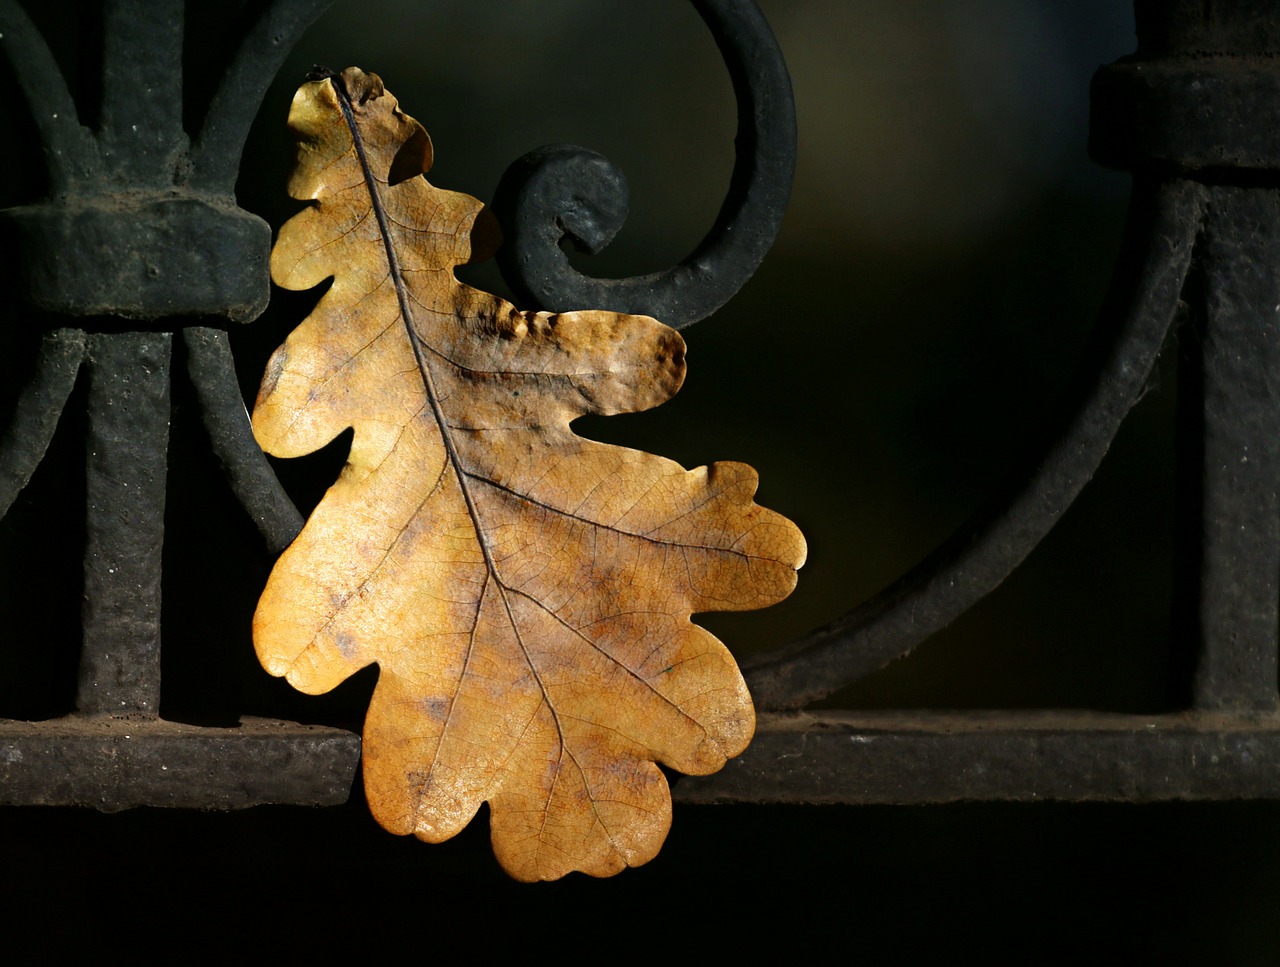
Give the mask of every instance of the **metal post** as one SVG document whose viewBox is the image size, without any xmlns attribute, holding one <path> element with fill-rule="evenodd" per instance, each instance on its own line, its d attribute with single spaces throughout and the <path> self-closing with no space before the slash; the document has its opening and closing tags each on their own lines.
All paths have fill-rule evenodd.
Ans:
<svg viewBox="0 0 1280 967">
<path fill-rule="evenodd" d="M 93 333 L 87 355 L 89 424 L 86 448 L 86 543 L 84 565 L 83 644 L 76 705 L 81 713 L 158 718 L 160 694 L 161 571 L 170 408 L 169 366 L 172 337 L 169 333 Z"/>
</svg>

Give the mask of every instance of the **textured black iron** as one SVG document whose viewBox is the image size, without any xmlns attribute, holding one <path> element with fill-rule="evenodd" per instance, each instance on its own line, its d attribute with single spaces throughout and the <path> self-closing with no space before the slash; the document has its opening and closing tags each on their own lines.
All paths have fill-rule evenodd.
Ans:
<svg viewBox="0 0 1280 967">
<path fill-rule="evenodd" d="M 236 728 L 198 727 L 163 721 L 135 721 L 102 717 L 73 717 L 51 722 L 0 722 L 0 805 L 80 805 L 110 811 L 145 805 L 200 809 L 238 809 L 269 803 L 308 805 L 339 805 L 348 799 L 359 756 L 360 738 L 347 730 L 247 718 Z"/>
<path fill-rule="evenodd" d="M 108 179 L 102 190 L 167 189 L 179 181 L 179 166 L 187 154 L 188 140 L 182 124 L 182 100 L 173 96 L 148 96 L 148 92 L 183 90 L 182 56 L 184 0 L 104 0 L 103 11 L 102 98 L 98 138 Z"/>
<path fill-rule="evenodd" d="M 256 524 L 269 551 L 277 554 L 290 544 L 303 527 L 302 517 L 282 487 L 253 436 L 249 418 L 236 380 L 227 333 L 220 330 L 200 327 L 188 327 L 183 334 L 187 350 L 187 370 L 196 392 L 214 453 L 221 462 L 234 494 Z"/>
<path fill-rule="evenodd" d="M 1144 59 L 1167 57 L 1225 55 L 1235 57 L 1270 53 L 1280 50 L 1280 22 L 1275 5 L 1271 0 L 1134 0 L 1138 43 L 1137 56 Z"/>
<path fill-rule="evenodd" d="M 0 50 L 11 64 L 43 148 L 51 197 L 57 199 L 82 189 L 94 190 L 100 179 L 100 152 L 98 143 L 89 130 L 80 124 L 77 112 L 66 83 L 45 41 L 16 0 L 0 0 Z"/>
<path fill-rule="evenodd" d="M 1200 339 L 1201 446 L 1202 476 L 1196 486 L 1201 496 L 1199 574 L 1201 651 L 1192 697 L 1197 708 L 1215 711 L 1264 713 L 1280 710 L 1277 682 L 1277 643 L 1280 639 L 1279 589 L 1280 561 L 1280 375 L 1280 192 L 1272 188 L 1214 187 L 1200 257 L 1205 299 Z"/>
<path fill-rule="evenodd" d="M 170 414 L 169 366 L 172 338 L 168 333 L 101 333 L 90 336 L 87 355 L 89 428 L 86 446 L 86 543 L 84 563 L 83 645 L 77 700 L 78 711 L 84 714 L 158 716 L 160 689 L 161 554 L 163 549 L 167 443 Z"/>
<path fill-rule="evenodd" d="M 523 156 L 506 171 L 493 204 L 507 238 L 497 257 L 504 276 L 520 299 L 532 306 L 557 311 L 591 308 L 652 315 L 678 328 L 707 317 L 731 298 L 756 270 L 777 235 L 789 196 L 795 164 L 795 118 L 788 73 L 781 53 L 763 16 L 752 0 L 692 0 L 713 34 L 730 72 L 739 109 L 735 164 L 729 189 L 714 226 L 694 251 L 677 265 L 660 272 L 624 279 L 595 279 L 573 269 L 558 244 L 566 235 L 585 251 L 595 253 L 610 242 L 625 220 L 628 205 L 625 177 L 602 155 L 570 145 L 550 145 Z"/>
<path fill-rule="evenodd" d="M 1191 712 L 1148 718 L 1087 713 L 763 715 L 754 746 L 717 776 L 680 780 L 675 796 L 683 801 L 950 802 L 965 799 L 1145 800 L 1280 795 L 1280 711 L 1277 706 L 1280 426 L 1276 315 L 1280 300 L 1280 145 L 1273 133 L 1280 92 L 1269 57 L 1280 51 L 1280 18 L 1265 0 L 1138 0 L 1138 57 L 1101 70 L 1095 82 L 1092 139 L 1095 156 L 1139 171 L 1125 255 L 1071 419 L 1020 484 L 893 587 L 828 628 L 752 663 L 747 678 L 764 708 L 795 707 L 874 670 L 946 624 L 1001 581 L 1041 539 L 1090 478 L 1146 380 L 1180 301 L 1186 299 L 1196 365 L 1179 378 L 1195 413 L 1183 430 L 1196 518 L 1187 574 L 1199 657 Z M 102 130 L 83 129 L 51 56 L 15 0 L 0 0 L 0 45 L 15 69 L 49 160 L 50 200 L 0 216 L 3 229 L 20 237 L 27 299 L 96 331 L 52 330 L 0 457 L 0 498 L 22 489 L 43 452 L 83 358 L 88 366 L 90 421 L 84 666 L 77 715 L 51 724 L 0 723 L 0 802 L 79 803 L 110 809 L 149 803 L 225 809 L 267 801 L 336 802 L 345 799 L 360 742 L 352 733 L 246 723 L 239 730 L 201 729 L 158 721 L 158 567 L 163 517 L 170 333 L 192 314 L 251 320 L 266 294 L 266 235 L 230 198 L 241 145 L 261 93 L 289 42 L 326 3 L 304 0 L 244 8 L 259 14 L 213 100 L 193 149 L 181 124 L 180 0 L 113 0 L 106 6 Z M 625 216 L 625 184 L 608 161 L 573 148 L 554 147 L 514 165 L 496 200 L 510 234 L 506 266 L 515 287 L 549 308 L 602 307 L 653 314 L 684 325 L 715 310 L 752 272 L 777 232 L 794 160 L 794 120 L 785 68 L 758 9 L 742 0 L 694 0 L 726 54 L 741 109 L 737 166 L 719 220 L 696 252 L 670 271 L 628 280 L 593 280 L 569 270 L 556 246 L 566 233 L 591 249 L 607 244 Z M 300 522 L 252 440 L 231 368 L 226 333 L 204 326 L 185 330 L 189 367 L 216 452 L 272 549 L 287 543 Z M 71 236 L 96 240 L 80 262 L 63 251 Z"/>
<path fill-rule="evenodd" d="M 209 199 L 183 193 L 172 196 L 118 194 L 91 196 L 75 206 L 53 203 L 14 208 L 0 215 L 0 228 L 10 231 L 27 300 L 55 320 L 68 316 L 86 317 L 85 326 L 118 325 L 102 317 L 150 322 L 159 332 L 172 330 L 174 315 L 211 316 L 246 322 L 256 318 L 266 306 L 269 293 L 268 269 L 271 230 L 263 220 L 236 207 L 233 200 Z"/>
<path fill-rule="evenodd" d="M 9 60 L 44 149 L 50 192 L 45 201 L 0 213 L 0 229 L 14 254 L 22 294 L 50 329 L 0 454 L 0 499 L 6 509 L 42 458 L 83 364 L 87 386 L 86 503 L 83 633 L 75 716 L 44 723 L 0 722 L 0 802 L 88 804 L 109 810 L 144 804 L 231 809 L 263 802 L 338 803 L 347 798 L 360 743 L 350 732 L 277 723 L 229 729 L 200 729 L 159 720 L 161 579 L 166 493 L 172 334 L 194 318 L 247 322 L 267 303 L 270 231 L 265 222 L 238 207 L 232 194 L 243 143 L 273 70 L 305 26 L 328 4 L 323 0 L 286 0 L 243 7 L 245 38 L 214 95 L 194 149 L 183 126 L 182 39 L 186 0 L 107 0 L 103 7 L 101 110 L 96 131 L 84 128 L 50 51 L 16 0 L 0 0 L 0 49 Z M 252 439 L 224 334 L 205 325 L 187 335 L 189 367 L 217 455 L 274 550 L 285 545 L 301 523 Z"/>
<path fill-rule="evenodd" d="M 687 803 L 738 802 L 891 804 L 946 803 L 975 800 L 1144 802 L 1199 799 L 1280 798 L 1280 729 L 1274 716 L 1264 721 L 1190 713 L 1147 717 L 1071 711 L 942 713 L 905 711 L 898 713 L 828 712 L 762 716 L 751 747 L 713 776 L 680 778 L 673 790 L 674 800 Z"/>
<path fill-rule="evenodd" d="M 1265 59 L 1253 61 L 1233 57 L 1211 60 L 1199 58 L 1114 64 L 1100 69 L 1094 77 L 1091 150 L 1098 159 L 1119 168 L 1159 162 L 1189 169 L 1224 167 L 1248 170 L 1273 170 L 1280 166 L 1280 133 L 1275 126 L 1256 124 L 1257 105 L 1280 100 L 1280 77 Z"/>
<path fill-rule="evenodd" d="M 290 50 L 307 27 L 332 4 L 334 0 L 279 0 L 262 8 L 258 19 L 247 26 L 246 33 L 224 75 L 206 114 L 199 136 L 191 151 L 191 182 L 194 187 L 230 196 L 233 192 L 245 141 L 264 94 Z"/>
<path fill-rule="evenodd" d="M 1190 626 L 1199 658 L 1193 700 L 1196 709 L 1266 716 L 1277 709 L 1277 574 L 1280 570 L 1280 526 L 1274 482 L 1278 471 L 1275 306 L 1280 305 L 1280 255 L 1275 240 L 1280 218 L 1274 191 L 1264 183 L 1216 184 L 1236 177 L 1223 170 L 1280 170 L 1280 146 L 1267 119 L 1280 103 L 1280 84 L 1272 64 L 1258 56 L 1274 52 L 1280 35 L 1273 4 L 1247 0 L 1214 5 L 1178 2 L 1137 4 L 1142 57 L 1100 69 L 1095 80 L 1092 147 L 1098 158 L 1152 173 L 1140 178 L 1112 300 L 1128 314 L 1109 358 L 1099 369 L 1075 419 L 1016 497 L 998 502 L 903 579 L 832 625 L 791 646 L 758 657 L 745 669 L 754 694 L 764 708 L 795 708 L 827 694 L 898 656 L 953 619 L 1003 579 L 1039 541 L 1095 471 L 1128 408 L 1137 400 L 1180 300 L 1197 240 L 1204 305 L 1193 305 L 1192 339 L 1203 339 L 1198 372 L 1182 372 L 1183 394 L 1201 393 L 1204 408 L 1182 429 L 1183 447 L 1195 449 L 1194 480 L 1182 480 L 1184 493 L 1194 496 L 1194 551 L 1182 563 L 1196 570 L 1180 579 L 1196 598 L 1175 617 Z M 1142 194 L 1170 173 L 1207 170 L 1213 186 L 1177 176 L 1163 182 L 1154 218 L 1143 213 Z"/>
<path fill-rule="evenodd" d="M 0 516 L 7 512 L 13 501 L 27 484 L 44 455 L 56 429 L 59 417 L 72 390 L 85 352 L 85 333 L 72 329 L 60 329 L 46 333 L 36 359 L 32 375 L 21 394 L 9 424 L 0 440 Z"/>
<path fill-rule="evenodd" d="M 260 9 L 210 105 L 197 145 L 192 147 L 182 125 L 182 0 L 111 0 L 104 8 L 102 112 L 97 134 L 80 126 L 75 105 L 45 43 L 15 0 L 0 0 L 0 43 L 11 62 L 45 148 L 52 194 L 45 202 L 0 213 L 0 231 L 10 235 L 29 303 L 59 316 L 114 317 L 152 321 L 158 331 L 174 327 L 162 320 L 177 316 L 207 316 L 247 323 L 261 313 L 268 299 L 270 230 L 265 221 L 237 207 L 232 191 L 243 143 L 273 70 L 303 30 L 332 0 L 283 0 Z"/>
<path fill-rule="evenodd" d="M 1221 168 L 1254 171 L 1280 170 L 1280 129 L 1264 120 L 1270 107 L 1280 101 L 1280 76 L 1274 69 L 1274 56 L 1280 52 L 1280 25 L 1273 2 L 1262 0 L 1139 0 L 1135 5 L 1139 43 L 1138 56 L 1099 68 L 1093 80 L 1090 151 L 1102 163 L 1126 168 L 1158 164 L 1190 169 Z"/>
<path fill-rule="evenodd" d="M 960 615 L 999 584 L 1042 539 L 1095 473 L 1123 418 L 1139 398 L 1171 324 L 1186 275 L 1207 195 L 1204 188 L 1192 182 L 1176 181 L 1158 187 L 1153 205 L 1139 192 L 1131 209 L 1126 245 L 1100 329 L 1102 350 L 1088 354 L 1076 382 L 1082 387 L 1069 425 L 1011 491 L 992 503 L 922 563 L 877 596 L 804 639 L 746 662 L 744 671 L 758 706 L 768 709 L 795 708 L 821 698 L 897 658 Z"/>
</svg>

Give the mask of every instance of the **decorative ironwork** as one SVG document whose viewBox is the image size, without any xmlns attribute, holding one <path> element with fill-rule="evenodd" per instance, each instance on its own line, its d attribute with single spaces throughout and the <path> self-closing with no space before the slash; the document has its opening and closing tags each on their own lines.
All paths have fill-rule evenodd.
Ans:
<svg viewBox="0 0 1280 967">
<path fill-rule="evenodd" d="M 651 315 L 678 329 L 705 318 L 726 303 L 755 272 L 776 238 L 790 194 L 795 165 L 796 125 L 789 75 L 772 33 L 755 3 L 738 0 L 691 0 L 715 37 L 731 76 L 739 113 L 735 164 L 727 194 L 713 227 L 690 255 L 665 271 L 624 279 L 596 279 L 574 270 L 558 243 L 567 236 L 580 250 L 596 254 L 611 242 L 627 217 L 628 191 L 623 172 L 599 154 L 573 145 L 549 145 L 528 153 L 508 168 L 495 194 L 494 207 L 507 235 L 497 258 L 507 281 L 528 306 L 560 311 L 589 307 Z"/>
<path fill-rule="evenodd" d="M 1206 202 L 1206 191 L 1194 182 L 1175 180 L 1165 184 L 1138 186 L 1131 209 L 1126 244 L 1096 339 L 1099 345 L 1087 353 L 1077 380 L 1079 402 L 1069 423 L 1012 490 L 999 496 L 931 555 L 894 584 L 831 625 L 794 644 L 759 657 L 745 668 L 753 694 L 766 709 L 799 708 L 887 665 L 942 628 L 996 587 L 1044 537 L 1096 471 L 1126 414 L 1139 399 L 1171 325 L 1183 287 Z"/>
<path fill-rule="evenodd" d="M 1273 183 L 1280 157 L 1270 119 L 1280 98 L 1273 4 L 1261 0 L 1138 2 L 1139 53 L 1096 74 L 1092 123 L 1094 157 L 1136 172 L 1125 246 L 1096 339 L 1078 378 L 1073 414 L 1024 474 L 919 567 L 841 620 L 747 664 L 748 679 L 764 714 L 753 747 L 717 776 L 681 780 L 674 793 L 685 801 L 937 802 L 971 798 L 1135 800 L 1280 796 L 1280 692 L 1277 687 L 1280 551 L 1280 356 L 1280 191 Z M 345 799 L 359 743 L 349 732 L 245 723 L 240 729 L 196 729 L 157 718 L 159 589 L 172 338 L 180 330 L 206 425 L 235 492 L 275 551 L 293 539 L 301 520 L 251 439 L 231 366 L 228 336 L 209 317 L 248 322 L 265 304 L 268 229 L 231 197 L 241 147 L 265 86 L 294 38 L 327 0 L 285 0 L 259 7 L 192 143 L 181 127 L 180 0 L 113 0 L 105 5 L 104 100 L 99 132 L 85 130 L 50 53 L 16 0 L 0 0 L 0 43 L 20 79 L 48 161 L 50 198 L 0 215 L 0 227 L 16 240 L 26 299 L 50 320 L 35 371 L 0 447 L 0 510 L 8 506 L 39 464 L 82 366 L 88 374 L 88 507 L 83 655 L 77 715 L 50 723 L 0 723 L 0 799 L 7 802 L 240 806 L 264 801 L 333 802 Z M 1002 581 L 1051 528 L 1096 470 L 1180 313 L 1191 317 L 1192 360 L 1179 374 L 1181 394 L 1198 402 L 1180 414 L 1180 483 L 1189 505 L 1179 625 L 1195 637 L 1199 662 L 1188 710 L 1152 717 L 1059 712 L 865 714 L 793 711 L 885 665 L 952 620 Z M 730 190 L 712 231 L 689 257 L 666 272 L 627 280 L 595 280 L 571 269 L 557 246 L 564 235 L 591 250 L 606 245 L 626 214 L 625 186 L 613 165 L 580 149 L 556 145 L 519 160 L 504 178 L 496 199 L 511 241 L 503 265 L 515 288 L 547 307 L 600 306 L 691 323 L 721 306 L 757 267 L 778 228 L 794 162 L 794 117 L 782 58 L 757 8 L 747 0 L 693 0 L 724 51 L 740 106 L 738 154 Z"/>
<path fill-rule="evenodd" d="M 798 708 L 902 655 L 994 588 L 1041 538 L 1092 475 L 1144 384 L 1177 314 L 1186 311 L 1183 340 L 1195 349 L 1179 373 L 1180 406 L 1178 483 L 1187 507 L 1179 587 L 1189 590 L 1175 611 L 1175 630 L 1192 636 L 1198 658 L 1189 709 L 1159 716 L 1048 712 L 947 715 L 932 713 L 766 715 L 755 744 L 721 774 L 680 786 L 687 801 L 941 802 L 975 798 L 1097 800 L 1280 797 L 1280 722 L 1277 684 L 1280 518 L 1275 482 L 1280 476 L 1280 361 L 1276 315 L 1280 302 L 1280 195 L 1270 178 L 1280 160 L 1267 118 L 1280 98 L 1273 57 L 1280 44 L 1270 3 L 1239 0 L 1227 4 L 1138 3 L 1139 57 L 1101 68 L 1095 76 L 1091 148 L 1096 158 L 1136 173 L 1126 243 L 1100 327 L 1105 350 L 1088 353 L 1078 382 L 1086 386 L 1071 422 L 1007 500 L 998 500 L 904 579 L 825 629 L 752 663 L 746 672 L 753 692 L 766 709 Z"/>
<path fill-rule="evenodd" d="M 215 451 L 239 500 L 257 524 L 271 552 L 278 552 L 296 536 L 302 521 L 253 439 L 236 382 L 226 332 L 190 323 L 191 317 L 250 322 L 266 306 L 269 228 L 237 205 L 232 194 L 243 143 L 266 86 L 295 38 L 331 0 L 276 0 L 248 28 L 192 143 L 182 128 L 182 0 L 113 0 L 105 5 L 102 124 L 95 134 L 85 129 L 50 51 L 16 0 L 0 0 L 0 33 L 49 158 L 50 198 L 0 215 L 19 255 L 26 300 L 49 318 L 79 323 L 50 332 L 0 455 L 0 496 L 12 501 L 40 462 L 81 368 L 88 370 L 87 513 L 83 641 L 76 715 L 50 723 L 0 725 L 0 738 L 9 744 L 0 796 L 4 801 L 82 803 L 112 808 L 148 803 L 238 807 L 258 801 L 335 802 L 346 798 L 359 738 L 343 731 L 289 728 L 205 731 L 160 720 L 160 563 L 163 544 L 172 334 L 182 331 L 190 377 Z M 771 33 L 753 2 L 694 0 L 726 55 L 742 112 L 735 172 L 717 225 L 689 260 L 657 279 L 619 281 L 637 308 L 689 323 L 718 307 L 753 273 L 777 233 L 794 169 L 794 114 L 786 70 Z M 154 759 L 195 765 L 216 747 L 224 767 L 211 777 L 174 767 L 159 785 L 141 779 Z M 259 782 L 262 798 L 245 794 L 244 774 L 266 768 L 290 781 Z M 251 734 L 275 751 L 267 755 L 226 752 Z M 309 756 L 318 758 L 306 782 L 290 764 Z"/>
<path fill-rule="evenodd" d="M 75 716 L 43 723 L 0 723 L 0 740 L 7 748 L 0 799 L 22 803 L 82 803 L 108 809 L 150 803 L 231 807 L 260 802 L 337 803 L 347 799 L 359 741 L 344 730 L 246 723 L 241 729 L 201 729 L 160 720 L 160 601 L 173 332 L 185 331 L 191 369 L 216 451 L 228 467 L 236 491 L 277 550 L 301 524 L 250 436 L 223 332 L 189 323 L 216 317 L 237 323 L 254 319 L 267 304 L 270 229 L 261 219 L 237 207 L 233 193 L 240 153 L 265 88 L 293 40 L 327 5 L 327 0 L 289 0 L 271 5 L 247 30 L 193 142 L 182 128 L 182 1 L 112 0 L 103 6 L 103 103 L 97 132 L 82 127 L 67 87 L 43 39 L 16 0 L 0 0 L 0 35 L 45 149 L 51 194 L 44 202 L 3 212 L 0 227 L 9 235 L 28 303 L 59 326 L 46 334 L 33 379 L 21 396 L 2 456 L 5 510 L 41 461 L 81 368 L 87 374 L 86 529 L 82 642 Z"/>
</svg>

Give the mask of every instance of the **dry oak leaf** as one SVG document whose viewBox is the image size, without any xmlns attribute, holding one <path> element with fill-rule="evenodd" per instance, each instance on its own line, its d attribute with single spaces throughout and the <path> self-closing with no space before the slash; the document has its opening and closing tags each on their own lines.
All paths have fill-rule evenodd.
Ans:
<svg viewBox="0 0 1280 967">
<path fill-rule="evenodd" d="M 457 282 L 453 268 L 492 251 L 497 232 L 478 200 L 432 187 L 420 174 L 431 164 L 431 141 L 374 76 L 354 68 L 301 86 L 289 116 L 300 150 L 289 193 L 316 202 L 283 226 L 272 256 L 273 278 L 286 289 L 308 289 L 332 276 L 332 287 L 269 363 L 252 421 L 265 450 L 282 457 L 309 454 L 354 427 L 347 465 L 270 575 L 254 619 L 255 645 L 264 667 L 306 693 L 323 693 L 371 662 L 381 667 L 364 728 L 364 783 L 372 813 L 386 829 L 436 842 L 456 834 L 487 800 L 494 850 L 502 866 L 519 880 L 554 879 L 574 869 L 605 876 L 655 857 L 671 823 L 670 794 L 657 761 L 689 774 L 707 774 L 747 747 L 755 725 L 750 697 L 733 659 L 718 639 L 689 620 L 692 612 L 763 607 L 789 594 L 806 551 L 800 531 L 786 519 L 753 503 L 757 475 L 745 464 L 721 463 L 689 471 L 664 458 L 577 437 L 568 426 L 577 415 L 642 410 L 671 398 L 684 378 L 684 343 L 678 333 L 649 318 L 604 312 L 531 313 Z"/>
</svg>

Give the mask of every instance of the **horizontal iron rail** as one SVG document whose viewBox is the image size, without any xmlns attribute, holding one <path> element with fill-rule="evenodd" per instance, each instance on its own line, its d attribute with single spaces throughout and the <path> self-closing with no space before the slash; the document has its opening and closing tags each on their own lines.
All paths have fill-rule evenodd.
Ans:
<svg viewBox="0 0 1280 967">
<path fill-rule="evenodd" d="M 1280 716 L 1233 716 L 1191 712 L 1150 716 L 1040 710 L 975 712 L 800 712 L 763 715 L 749 750 L 712 776 L 679 778 L 672 792 L 676 801 L 685 803 L 936 804 L 978 800 L 1005 801 L 1135 802 L 1280 798 Z"/>
<path fill-rule="evenodd" d="M 342 729 L 260 719 L 243 719 L 238 728 L 201 727 L 154 719 L 136 720 L 103 716 L 72 716 L 45 722 L 0 721 L 0 805 L 81 805 L 109 812 L 143 805 L 204 809 L 239 809 L 267 803 L 299 805 L 338 805 L 348 800 L 360 753 L 360 737 Z"/>
<path fill-rule="evenodd" d="M 1095 371 L 1097 391 L 1024 490 L 997 506 L 973 538 L 967 532 L 885 595 L 794 648 L 765 656 L 747 674 L 765 708 L 800 706 L 897 656 L 959 614 L 1016 567 L 1093 473 L 1127 408 L 1139 395 L 1181 301 L 1200 325 L 1196 390 L 1202 411 L 1189 426 L 1201 506 L 1194 530 L 1196 631 L 1201 660 L 1190 711 L 1147 717 L 1078 711 L 763 714 L 752 747 L 715 776 L 679 779 L 674 793 L 681 802 L 937 803 L 976 799 L 1098 801 L 1280 797 L 1280 717 L 1276 684 L 1278 521 L 1273 470 L 1280 461 L 1274 312 L 1280 301 L 1280 208 L 1273 117 L 1280 86 L 1273 64 L 1280 42 L 1270 1 L 1171 2 L 1139 5 L 1139 57 L 1099 71 L 1093 125 L 1095 157 L 1136 169 L 1140 188 L 1161 187 L 1147 270 L 1121 274 L 1140 295 L 1129 307 L 1138 346 Z M 182 328 L 192 383 L 233 486 L 274 550 L 288 542 L 300 520 L 249 436 L 224 333 L 191 322 L 197 316 L 249 322 L 266 303 L 267 226 L 238 208 L 231 195 L 243 141 L 263 90 L 293 37 L 324 8 L 327 0 L 283 0 L 246 8 L 255 16 L 193 143 L 182 125 L 180 98 L 138 99 L 143 79 L 161 77 L 168 95 L 181 88 L 181 11 L 178 1 L 112 0 L 106 4 L 101 130 L 83 128 L 50 53 L 15 0 L 0 0 L 0 32 L 48 154 L 50 199 L 3 214 L 27 278 L 27 301 L 60 321 L 46 339 L 29 397 L 49 413 L 22 412 L 8 432 L 13 451 L 0 459 L 0 497 L 7 501 L 31 478 L 82 363 L 88 375 L 90 538 L 86 575 L 85 645 L 78 715 L 42 723 L 0 721 L 0 803 L 237 808 L 263 802 L 336 803 L 346 800 L 359 758 L 359 736 L 342 730 L 246 719 L 238 729 L 203 728 L 156 719 L 159 678 L 159 549 L 162 542 L 171 336 Z M 691 321 L 718 307 L 754 270 L 777 229 L 790 183 L 795 128 L 785 68 L 759 13 L 748 0 L 694 0 L 727 52 L 741 108 L 738 163 L 725 205 L 707 241 L 668 273 L 604 286 L 595 304 L 626 296 L 625 308 Z M 562 214 L 508 185 L 511 216 L 537 207 L 557 235 L 529 235 L 557 265 Z M 589 228 L 626 207 L 603 181 Z M 148 499 L 111 518 L 126 475 Z M 71 238 L 96 238 L 79 261 L 49 257 Z M 579 240 L 596 247 L 611 233 L 577 230 Z M 1201 304 L 1187 296 L 1187 275 L 1202 283 Z M 599 280 L 562 278 L 566 292 Z M 151 448 L 144 462 L 126 446 Z M 533 258 L 534 277 L 552 271 Z"/>
</svg>

